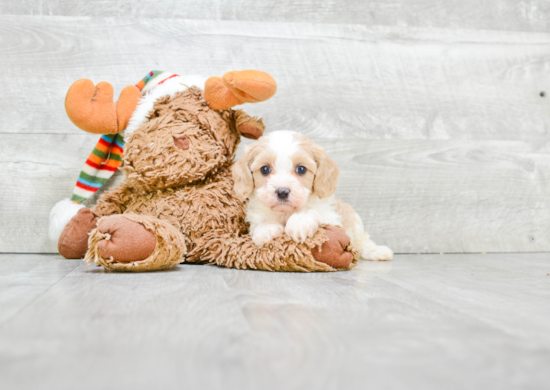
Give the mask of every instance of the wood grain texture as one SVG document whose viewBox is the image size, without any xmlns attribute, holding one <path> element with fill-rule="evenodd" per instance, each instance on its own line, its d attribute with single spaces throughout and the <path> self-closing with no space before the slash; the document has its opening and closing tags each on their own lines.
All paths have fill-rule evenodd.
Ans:
<svg viewBox="0 0 550 390">
<path fill-rule="evenodd" d="M 544 195 L 550 192 L 550 150 L 547 145 L 517 141 L 391 140 L 326 139 L 315 138 L 336 161 L 342 170 L 337 194 L 357 210 L 374 240 L 401 253 L 550 251 L 550 198 Z M 18 135 L 4 134 L 0 136 L 0 155 L 6 168 L 0 174 L 0 181 L 11 185 L 0 187 L 0 215 L 0 252 L 55 252 L 46 235 L 49 211 L 57 201 L 70 195 L 83 162 L 95 142 L 94 135 L 34 135 L 32 145 Z M 52 150 L 65 150 L 52 159 Z"/>
<path fill-rule="evenodd" d="M 126 85 L 136 83 L 150 68 L 208 75 L 221 75 L 229 70 L 255 68 L 270 72 L 280 84 L 277 95 L 270 102 L 246 106 L 249 112 L 265 117 L 268 129 L 295 129 L 309 136 L 334 138 L 397 139 L 472 139 L 546 141 L 550 133 L 550 98 L 540 96 L 540 91 L 550 91 L 550 34 L 440 29 L 421 29 L 286 23 L 234 22 L 145 19 L 136 20 L 65 17 L 29 17 L 0 15 L 0 67 L 11 70 L 0 75 L 4 91 L 0 98 L 3 111 L 1 132 L 74 134 L 79 132 L 66 117 L 63 108 L 65 94 L 72 82 L 85 77 L 97 82 L 107 80 L 114 84 L 117 93 Z"/>
<path fill-rule="evenodd" d="M 59 256 L 43 256 L 42 272 L 30 273 L 29 255 L 0 255 L 0 268 L 19 275 L 19 285 L 5 285 L 6 279 L 0 278 L 0 290 L 11 295 L 24 308 L 0 326 L 0 388 L 7 389 L 219 389 L 229 390 L 314 389 L 326 390 L 354 389 L 542 389 L 548 384 L 550 353 L 548 290 L 548 254 L 491 255 L 398 255 L 393 262 L 362 262 L 351 272 L 320 274 L 288 274 L 235 270 L 193 265 L 179 266 L 172 271 L 142 274 L 108 273 L 78 261 L 61 260 Z M 26 283 L 50 286 L 30 303 L 13 292 Z M 58 282 L 48 277 L 67 265 L 80 264 Z"/>
<path fill-rule="evenodd" d="M 0 255 L 0 327 L 14 317 L 21 311 L 44 293 L 48 289 L 64 277 L 75 268 L 82 264 L 78 261 L 71 261 L 61 262 L 52 260 L 52 256 L 38 255 L 34 255 L 17 256 L 15 261 L 13 255 Z"/>
<path fill-rule="evenodd" d="M 537 32 L 475 30 L 451 25 L 439 28 L 427 22 L 421 27 L 283 22 L 144 18 L 64 16 L 44 16 L 10 15 L 18 3 L 0 2 L 0 67 L 11 70 L 0 75 L 3 92 L 0 96 L 0 159 L 8 169 L 0 172 L 0 217 L 0 252 L 55 252 L 46 235 L 49 210 L 57 201 L 70 195 L 80 168 L 96 142 L 96 136 L 83 134 L 66 117 L 63 107 L 65 93 L 73 81 L 83 77 L 112 82 L 116 92 L 140 79 L 149 69 L 162 69 L 187 74 L 221 75 L 230 69 L 262 69 L 274 75 L 280 87 L 276 96 L 268 102 L 243 107 L 251 114 L 264 117 L 268 130 L 289 129 L 299 131 L 324 145 L 339 163 L 342 173 L 338 194 L 359 211 L 374 239 L 400 252 L 538 251 L 550 249 L 550 209 L 547 201 L 550 129 L 550 34 Z M 76 2 L 73 7 L 78 16 L 85 12 L 88 3 Z M 125 7 L 124 2 L 105 2 L 103 7 Z M 49 6 L 67 7 L 65 2 L 49 2 Z M 448 14 L 458 3 L 448 3 Z"/>
<path fill-rule="evenodd" d="M 33 135 L 31 143 L 28 136 L 0 134 L 0 160 L 6 167 L 4 179 L 8 185 L 0 186 L 0 216 L 0 252 L 57 252 L 57 248 L 50 241 L 47 235 L 49 211 L 61 199 L 70 197 L 81 169 L 87 157 L 97 142 L 98 136 L 91 134 L 65 135 Z M 106 188 L 112 187 L 122 180 L 124 175 L 118 174 L 107 183 Z M 96 194 L 89 202 L 94 202 L 99 194 Z M 63 145 L 62 151 L 58 146 Z"/>
<path fill-rule="evenodd" d="M 495 254 L 472 256 L 465 255 L 451 256 L 437 256 L 435 259 L 408 255 L 399 258 L 400 264 L 389 272 L 380 273 L 379 277 L 410 291 L 452 308 L 458 312 L 479 319 L 488 325 L 504 333 L 520 338 L 536 347 L 538 342 L 533 339 L 534 334 L 540 342 L 539 347 L 549 341 L 550 337 L 544 336 L 546 319 L 550 312 L 550 308 L 540 304 L 550 298 L 550 274 L 550 254 L 513 254 Z M 529 319 L 530 327 L 523 326 L 525 319 Z M 508 288 L 502 288 L 506 284 Z"/>
<path fill-rule="evenodd" d="M 239 0 L 228 1 L 218 0 L 173 0 L 165 1 L 143 0 L 116 0 L 112 1 L 100 0 L 52 0 L 46 1 L 24 0 L 1 0 L 0 5 L 0 13 L 9 14 L 50 16 L 54 15 L 75 16 L 165 18 L 284 22 L 301 22 L 430 27 L 506 30 L 511 31 L 536 31 L 547 32 L 550 28 L 548 16 L 550 12 L 550 4 L 544 0 L 484 0 L 482 4 L 475 0 L 447 0 L 443 1 L 425 0 L 288 0 L 271 1 Z"/>
</svg>

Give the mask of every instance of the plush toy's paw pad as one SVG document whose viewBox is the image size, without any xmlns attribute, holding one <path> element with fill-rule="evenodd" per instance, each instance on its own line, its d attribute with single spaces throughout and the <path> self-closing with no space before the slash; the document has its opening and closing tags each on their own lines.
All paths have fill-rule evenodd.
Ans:
<svg viewBox="0 0 550 390">
<path fill-rule="evenodd" d="M 87 208 L 82 208 L 77 213 L 64 228 L 60 236 L 58 243 L 58 252 L 64 257 L 68 259 L 80 259 L 84 257 L 88 249 L 88 234 L 96 227 L 97 221 L 97 217 Z"/>
<path fill-rule="evenodd" d="M 99 233 L 100 232 L 107 237 L 98 243 L 98 249 L 100 256 L 106 259 L 112 258 L 113 262 L 126 263 L 143 260 L 150 256 L 156 248 L 156 239 L 154 234 L 148 230 L 141 224 L 126 218 L 120 215 L 116 215 L 108 218 L 103 221 L 98 228 Z"/>
<path fill-rule="evenodd" d="M 347 268 L 353 260 L 353 254 L 345 250 L 350 242 L 350 238 L 341 229 L 331 226 L 325 228 L 325 233 L 328 239 L 321 246 L 321 248 L 315 246 L 312 250 L 313 257 L 318 261 L 326 264 L 334 268 Z"/>
<path fill-rule="evenodd" d="M 366 260 L 375 261 L 388 261 L 393 259 L 393 251 L 386 246 L 377 246 L 373 247 L 366 248 L 363 252 L 361 257 Z"/>
<path fill-rule="evenodd" d="M 277 92 L 277 86 L 276 82 L 272 76 L 265 72 L 254 70 L 246 70 L 242 71 L 235 71 L 229 72 L 224 75 L 222 80 L 226 87 L 243 101 L 253 103 L 264 101 L 272 97 Z"/>
</svg>

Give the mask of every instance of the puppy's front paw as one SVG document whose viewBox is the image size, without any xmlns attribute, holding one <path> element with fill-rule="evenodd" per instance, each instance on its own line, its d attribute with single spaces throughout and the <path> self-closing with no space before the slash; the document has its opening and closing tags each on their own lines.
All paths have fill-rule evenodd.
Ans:
<svg viewBox="0 0 550 390">
<path fill-rule="evenodd" d="M 361 257 L 366 260 L 377 261 L 387 261 L 392 260 L 393 256 L 393 251 L 386 246 L 376 246 L 370 247 L 365 249 Z"/>
<path fill-rule="evenodd" d="M 274 238 L 279 236 L 283 234 L 284 229 L 282 225 L 276 224 L 266 224 L 262 225 L 258 225 L 254 231 L 252 235 L 252 240 L 257 246 L 261 246 L 269 242 Z"/>
<path fill-rule="evenodd" d="M 318 229 L 318 224 L 314 218 L 306 214 L 296 213 L 291 216 L 288 220 L 286 224 L 285 229 L 286 234 L 290 236 L 294 241 L 302 243 L 308 238 L 314 236 Z"/>
</svg>

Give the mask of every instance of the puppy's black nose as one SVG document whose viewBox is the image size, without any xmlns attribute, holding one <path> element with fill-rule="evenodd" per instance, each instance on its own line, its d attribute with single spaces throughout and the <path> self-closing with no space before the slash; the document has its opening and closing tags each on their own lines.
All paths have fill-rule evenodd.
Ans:
<svg viewBox="0 0 550 390">
<path fill-rule="evenodd" d="M 277 196 L 277 197 L 282 200 L 287 199 L 289 195 L 290 191 L 290 189 L 288 188 L 280 188 L 276 190 Z"/>
</svg>

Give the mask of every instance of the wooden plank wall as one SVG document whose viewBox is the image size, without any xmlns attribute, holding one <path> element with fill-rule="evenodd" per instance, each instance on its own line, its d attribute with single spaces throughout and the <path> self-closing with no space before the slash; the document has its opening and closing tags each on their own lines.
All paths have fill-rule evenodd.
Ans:
<svg viewBox="0 0 550 390">
<path fill-rule="evenodd" d="M 220 75 L 229 70 L 254 68 L 270 72 L 278 80 L 279 92 L 270 102 L 245 107 L 250 114 L 263 116 L 269 129 L 291 129 L 299 131 L 325 146 L 343 170 L 338 194 L 359 211 L 372 237 L 401 253 L 550 251 L 550 1 L 487 0 L 481 3 L 473 0 L 315 1 L 193 1 L 14 1 L 0 0 L 0 160 L 0 252 L 55 252 L 46 235 L 49 210 L 57 201 L 70 195 L 79 170 L 98 137 L 81 132 L 64 116 L 64 94 L 73 81 L 83 77 L 112 83 L 116 91 L 137 81 L 152 68 L 187 74 Z"/>
</svg>

